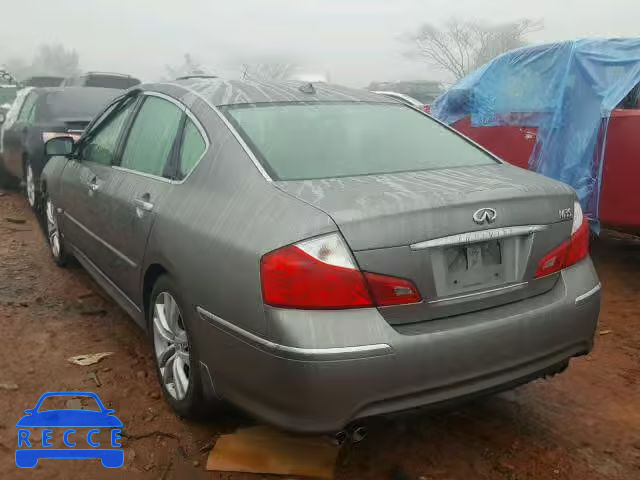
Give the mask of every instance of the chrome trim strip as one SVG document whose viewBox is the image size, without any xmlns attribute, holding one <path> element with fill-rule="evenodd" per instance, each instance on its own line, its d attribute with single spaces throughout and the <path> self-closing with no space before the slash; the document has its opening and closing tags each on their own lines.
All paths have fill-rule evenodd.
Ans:
<svg viewBox="0 0 640 480">
<path fill-rule="evenodd" d="M 196 310 L 207 321 L 239 335 L 250 342 L 266 349 L 275 354 L 281 353 L 285 355 L 290 354 L 301 357 L 332 357 L 345 355 L 350 356 L 361 354 L 367 354 L 370 356 L 388 354 L 392 352 L 392 347 L 387 344 L 375 344 L 345 347 L 319 348 L 306 348 L 287 346 L 275 343 L 258 336 L 239 327 L 211 313 L 197 305 Z"/>
<path fill-rule="evenodd" d="M 211 103 L 208 99 L 198 92 L 184 85 L 177 83 L 167 83 L 170 85 L 182 88 L 188 92 L 198 97 L 210 107 L 217 115 L 227 127 L 234 137 L 245 151 L 261 174 L 268 182 L 272 182 L 273 180 L 266 171 L 252 151 L 237 131 L 229 121 L 216 106 Z"/>
<path fill-rule="evenodd" d="M 107 248 L 121 259 L 126 263 L 132 268 L 136 268 L 137 264 L 130 259 L 112 246 L 99 237 L 76 219 L 72 216 L 65 210 L 63 215 L 70 220 L 87 234 Z"/>
<path fill-rule="evenodd" d="M 509 290 L 524 286 L 528 284 L 528 282 L 522 282 L 520 283 L 506 286 L 482 291 L 463 295 L 448 297 L 447 298 L 430 301 L 427 303 L 433 304 L 452 301 L 478 296 L 486 294 Z"/>
<path fill-rule="evenodd" d="M 575 304 L 577 305 L 587 300 L 587 299 L 595 294 L 600 291 L 602 286 L 600 282 L 596 286 L 587 292 L 579 296 L 575 299 Z"/>
<path fill-rule="evenodd" d="M 469 232 L 438 238 L 410 245 L 411 250 L 419 250 L 436 247 L 467 244 L 516 236 L 521 236 L 530 235 L 548 229 L 549 225 L 528 225 L 524 226 L 520 226 L 504 227 L 478 231 Z"/>
<path fill-rule="evenodd" d="M 179 183 L 177 181 L 151 174 L 123 167 L 116 165 L 110 165 L 115 170 L 133 174 L 136 175 L 170 184 Z"/>
</svg>

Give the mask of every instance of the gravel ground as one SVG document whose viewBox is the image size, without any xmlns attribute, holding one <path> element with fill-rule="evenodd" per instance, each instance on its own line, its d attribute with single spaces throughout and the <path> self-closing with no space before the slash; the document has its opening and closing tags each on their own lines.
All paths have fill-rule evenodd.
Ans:
<svg viewBox="0 0 640 480">
<path fill-rule="evenodd" d="M 207 452 L 217 436 L 252 421 L 238 416 L 199 425 L 176 418 L 163 401 L 154 374 L 149 341 L 133 322 L 105 295 L 79 266 L 59 270 L 51 261 L 41 229 L 21 196 L 8 192 L 0 198 L 0 367 L 0 478 L 195 478 L 244 480 L 268 477 L 204 472 Z M 497 479 L 566 480 L 640 479 L 640 240 L 609 234 L 593 244 L 593 256 L 604 286 L 604 301 L 595 349 L 591 355 L 573 361 L 568 371 L 551 379 L 541 380 L 509 392 L 452 410 L 369 421 L 370 433 L 363 442 L 343 448 L 336 469 L 336 479 L 407 479 L 450 480 Z M 15 424 L 25 408 L 31 408 L 44 391 L 67 390 L 94 390 L 124 423 L 125 464 L 121 470 L 107 470 L 96 460 L 41 460 L 34 470 L 16 469 L 13 458 L 17 440 Z M 115 352 L 96 365 L 85 367 L 69 364 L 67 357 L 103 351 Z"/>
</svg>

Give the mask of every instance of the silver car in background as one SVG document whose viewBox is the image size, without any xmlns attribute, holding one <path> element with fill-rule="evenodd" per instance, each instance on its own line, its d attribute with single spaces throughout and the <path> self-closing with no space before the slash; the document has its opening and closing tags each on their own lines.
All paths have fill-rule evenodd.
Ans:
<svg viewBox="0 0 640 480">
<path fill-rule="evenodd" d="M 301 432 L 335 432 L 356 419 L 495 392 L 565 369 L 570 359 L 591 351 L 600 305 L 599 281 L 589 256 L 589 229 L 573 191 L 566 185 L 503 163 L 425 114 L 381 95 L 325 84 L 295 82 L 273 83 L 196 78 L 141 86 L 126 93 L 94 120 L 77 144 L 60 137 L 47 142 L 50 158 L 42 177 L 51 254 L 60 265 L 72 254 L 122 307 L 151 334 L 159 379 L 166 399 L 178 414 L 191 417 L 213 411 L 223 399 L 274 425 Z"/>
</svg>

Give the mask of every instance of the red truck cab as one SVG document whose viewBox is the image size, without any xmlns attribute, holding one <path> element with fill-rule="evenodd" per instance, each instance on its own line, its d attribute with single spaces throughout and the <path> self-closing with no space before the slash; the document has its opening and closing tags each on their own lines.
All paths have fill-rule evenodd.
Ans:
<svg viewBox="0 0 640 480">
<path fill-rule="evenodd" d="M 601 224 L 605 227 L 638 234 L 640 230 L 640 108 L 636 102 L 634 108 L 621 108 L 613 111 L 609 122 L 605 152 L 599 211 Z M 529 169 L 529 160 L 537 141 L 537 129 L 517 126 L 501 126 L 473 127 L 468 116 L 453 124 L 456 129 L 499 157 L 512 164 L 525 169 Z"/>
</svg>

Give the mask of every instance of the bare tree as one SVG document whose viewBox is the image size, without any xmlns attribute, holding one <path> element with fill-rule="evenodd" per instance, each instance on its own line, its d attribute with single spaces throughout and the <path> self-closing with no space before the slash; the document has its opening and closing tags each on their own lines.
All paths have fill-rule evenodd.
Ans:
<svg viewBox="0 0 640 480">
<path fill-rule="evenodd" d="M 449 73 L 458 81 L 472 71 L 501 53 L 523 46 L 527 44 L 527 35 L 543 28 L 542 22 L 528 19 L 497 25 L 451 19 L 441 28 L 431 24 L 424 24 L 415 32 L 404 37 L 405 41 L 409 42 L 411 49 L 406 53 L 413 58 L 419 58 Z"/>
<path fill-rule="evenodd" d="M 69 50 L 60 44 L 55 44 L 51 45 L 43 45 L 39 47 L 30 64 L 23 59 L 16 57 L 7 59 L 4 63 L 3 66 L 12 76 L 19 80 L 23 80 L 30 76 L 41 75 L 61 76 L 62 77 L 71 76 L 78 73 L 79 69 L 79 54 L 74 50 Z"/>
<path fill-rule="evenodd" d="M 271 81 L 288 79 L 296 68 L 296 64 L 286 63 L 261 63 L 257 64 L 242 64 L 242 78 Z"/>
<path fill-rule="evenodd" d="M 62 44 L 56 44 L 52 45 L 44 45 L 40 46 L 35 55 L 31 66 L 32 75 L 50 75 L 66 77 L 74 75 L 79 72 L 79 54 L 74 50 L 67 50 Z"/>
<path fill-rule="evenodd" d="M 183 63 L 179 65 L 175 66 L 166 65 L 165 69 L 167 73 L 168 79 L 174 79 L 182 76 L 191 75 L 200 75 L 205 73 L 200 62 L 194 58 L 191 54 L 185 53 L 183 57 Z"/>
</svg>

